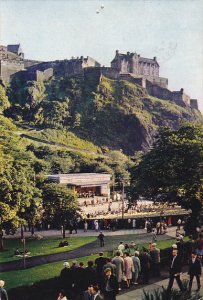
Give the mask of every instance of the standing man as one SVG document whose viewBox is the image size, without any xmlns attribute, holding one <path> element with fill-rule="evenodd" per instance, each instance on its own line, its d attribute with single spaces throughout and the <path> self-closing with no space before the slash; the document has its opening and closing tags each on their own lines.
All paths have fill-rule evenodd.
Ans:
<svg viewBox="0 0 203 300">
<path fill-rule="evenodd" d="M 197 255 L 194 251 L 191 255 L 191 258 L 189 262 L 189 269 L 188 273 L 190 276 L 189 286 L 189 290 L 187 291 L 191 292 L 192 285 L 194 276 L 196 277 L 197 283 L 197 291 L 199 291 L 201 286 L 200 284 L 201 268 L 201 263 L 199 259 L 197 259 Z"/>
<path fill-rule="evenodd" d="M 86 291 L 84 291 L 83 295 L 82 300 L 93 300 L 93 285 L 89 285 Z"/>
<path fill-rule="evenodd" d="M 112 275 L 110 267 L 105 270 L 105 279 L 104 300 L 116 300 L 116 296 L 118 293 L 118 282 L 115 276 L 113 275 Z"/>
<path fill-rule="evenodd" d="M 179 256 L 177 255 L 178 253 L 177 249 L 172 251 L 172 257 L 173 255 L 172 261 L 170 267 L 170 273 L 169 283 L 167 288 L 167 292 L 171 292 L 171 291 L 173 284 L 175 278 L 176 280 L 178 285 L 181 291 L 183 292 L 184 290 L 182 282 L 180 278 L 181 270 L 181 260 Z"/>
<path fill-rule="evenodd" d="M 178 219 L 177 224 L 177 230 L 180 230 L 182 221 L 180 220 L 182 219 Z"/>
<path fill-rule="evenodd" d="M 99 290 L 97 286 L 94 286 L 93 289 L 92 293 L 93 297 L 93 300 L 102 300 L 103 299 L 100 295 Z"/>
<path fill-rule="evenodd" d="M 154 277 L 160 276 L 160 249 L 159 249 L 156 247 L 156 243 L 153 243 L 152 246 L 152 250 L 150 252 L 151 259 L 152 273 Z"/>
<path fill-rule="evenodd" d="M 100 232 L 100 234 L 98 236 L 99 242 L 100 240 L 100 247 L 104 247 L 104 236 L 102 232 Z"/>
<path fill-rule="evenodd" d="M 68 297 L 71 297 L 72 295 L 73 289 L 72 287 L 74 282 L 73 279 L 73 272 L 71 268 L 70 270 L 70 264 L 68 262 L 64 262 L 64 268 L 61 270 L 60 275 L 60 284 L 61 288 L 65 291 Z"/>
<path fill-rule="evenodd" d="M 107 258 L 103 256 L 104 254 L 105 253 L 101 252 L 99 253 L 99 257 L 95 259 L 95 260 L 96 269 L 99 277 L 100 276 L 102 275 L 104 265 L 107 263 Z"/>
<path fill-rule="evenodd" d="M 135 229 L 136 227 L 136 219 L 133 219 L 132 222 L 132 228 Z"/>
<path fill-rule="evenodd" d="M 149 273 L 151 260 L 151 256 L 148 253 L 147 249 L 145 248 L 143 248 L 143 252 L 140 256 L 140 260 L 142 273 L 143 281 L 144 284 L 148 284 L 149 282 Z"/>
<path fill-rule="evenodd" d="M 125 249 L 125 245 L 122 243 L 124 242 L 120 242 L 119 246 L 118 247 L 118 251 L 120 251 L 120 255 L 123 256 L 123 253 Z"/>
</svg>

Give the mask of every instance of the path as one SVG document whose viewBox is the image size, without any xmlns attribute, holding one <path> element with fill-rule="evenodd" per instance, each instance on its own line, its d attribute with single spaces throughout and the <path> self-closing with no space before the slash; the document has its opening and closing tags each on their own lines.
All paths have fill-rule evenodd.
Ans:
<svg viewBox="0 0 203 300">
<path fill-rule="evenodd" d="M 120 229 L 116 231 L 103 230 L 102 232 L 103 232 L 105 236 L 115 236 L 120 235 L 118 236 L 133 235 L 139 235 L 146 234 L 146 230 L 144 229 Z M 42 231 L 35 231 L 35 234 L 39 234 L 43 236 L 44 237 L 61 237 L 61 231 L 59 230 L 44 230 Z M 78 236 L 82 237 L 89 236 L 98 236 L 99 233 L 93 230 L 89 230 L 86 232 L 82 231 L 84 230 L 79 229 L 77 234 L 78 235 L 74 234 L 74 230 L 72 236 Z M 169 227 L 167 230 L 167 235 L 172 236 L 170 237 L 175 237 L 176 226 L 174 227 Z M 15 238 L 20 238 L 20 233 L 21 235 L 20 229 L 13 235 L 6 235 L 5 237 L 10 239 Z M 27 231 L 25 232 L 24 233 L 25 237 L 30 237 L 31 233 Z M 66 234 L 67 238 L 68 237 L 70 236 L 67 229 Z M 157 236 L 160 238 L 163 236 Z"/>
<path fill-rule="evenodd" d="M 167 288 L 169 279 L 168 277 L 168 273 L 162 271 L 162 279 L 157 281 L 155 280 L 151 280 L 152 283 L 148 285 L 139 285 L 135 287 L 131 288 L 131 290 L 127 292 L 125 291 L 127 290 L 122 291 L 120 295 L 117 298 L 117 300 L 144 300 L 143 295 L 143 290 L 147 292 L 152 291 L 156 289 L 162 290 L 162 287 Z M 201 276 L 201 287 L 200 292 L 197 293 L 195 290 L 196 290 L 196 279 L 194 279 L 191 297 L 188 295 L 188 300 L 203 300 L 203 276 Z M 182 280 L 189 280 L 189 275 L 188 277 L 187 273 L 183 273 L 181 277 Z M 175 281 L 173 288 L 178 289 L 177 283 Z"/>
<path fill-rule="evenodd" d="M 102 248 L 102 251 L 110 251 L 116 249 L 120 241 L 124 240 L 124 242 L 128 243 L 134 240 L 139 244 L 142 243 L 147 243 L 151 242 L 151 234 L 144 233 L 140 230 L 140 234 L 138 234 L 138 230 L 136 230 L 137 234 L 133 233 L 133 230 L 129 230 L 132 234 L 127 234 L 128 230 L 121 230 L 121 231 L 105 233 L 105 246 L 101 248 L 99 246 L 99 242 L 97 241 L 92 242 L 74 250 L 68 252 L 64 252 L 52 254 L 26 258 L 26 268 L 34 267 L 40 265 L 54 262 L 67 260 L 71 260 L 75 258 L 79 258 L 84 256 L 88 256 L 99 253 Z M 23 260 L 19 260 L 17 261 L 6 262 L 0 264 L 0 272 L 3 272 L 13 270 L 18 270 L 23 268 Z M 169 235 L 161 235 L 163 236 L 158 236 L 158 240 L 166 240 L 172 237 Z M 91 234 L 97 235 L 99 234 L 91 231 Z M 82 234 L 80 232 L 78 235 Z M 172 236 L 172 230 L 171 233 Z M 84 232 L 83 235 L 84 237 Z"/>
</svg>

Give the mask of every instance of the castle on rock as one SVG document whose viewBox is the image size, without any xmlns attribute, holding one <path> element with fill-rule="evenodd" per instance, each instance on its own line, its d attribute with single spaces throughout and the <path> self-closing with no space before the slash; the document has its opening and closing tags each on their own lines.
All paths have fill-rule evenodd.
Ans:
<svg viewBox="0 0 203 300">
<path fill-rule="evenodd" d="M 170 91 L 168 88 L 168 78 L 159 77 L 159 69 L 160 67 L 156 57 L 150 58 L 144 58 L 135 52 L 133 53 L 128 52 L 124 54 L 116 50 L 115 56 L 111 62 L 111 67 L 104 67 L 94 59 L 90 57 L 82 57 L 72 58 L 68 60 L 60 60 L 44 62 L 33 60 L 25 59 L 21 46 L 18 44 L 14 45 L 0 46 L 0 78 L 1 82 L 10 82 L 14 76 L 21 76 L 21 79 L 28 80 L 49 80 L 54 76 L 67 77 L 74 76 L 78 76 L 84 80 L 89 77 L 93 77 L 98 81 L 104 76 L 116 80 L 126 80 L 140 85 L 147 90 L 149 94 L 160 99 L 172 101 L 181 106 L 185 107 L 189 107 L 193 109 L 198 109 L 198 104 L 197 99 L 191 99 L 184 91 L 182 87 L 179 91 Z"/>
</svg>

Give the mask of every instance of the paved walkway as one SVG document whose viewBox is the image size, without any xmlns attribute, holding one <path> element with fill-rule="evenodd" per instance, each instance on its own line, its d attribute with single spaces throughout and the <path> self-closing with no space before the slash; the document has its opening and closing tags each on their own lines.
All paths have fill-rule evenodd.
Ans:
<svg viewBox="0 0 203 300">
<path fill-rule="evenodd" d="M 119 230 L 113 231 L 105 230 L 101 231 L 103 232 L 105 236 L 115 236 L 120 235 L 118 236 L 133 235 L 137 235 L 146 234 L 146 230 L 144 229 L 123 229 Z M 35 231 L 36 236 L 37 234 L 41 235 L 45 237 L 61 237 L 61 231 L 59 230 L 44 230 L 42 231 Z M 99 233 L 93 230 L 89 230 L 86 232 L 82 231 L 84 230 L 79 229 L 77 235 L 78 236 L 83 236 L 81 237 L 88 236 L 98 236 Z M 5 235 L 6 239 L 19 238 L 21 237 L 20 229 L 13 235 Z M 167 230 L 167 235 L 174 237 L 175 237 L 175 231 L 177 227 L 173 227 L 169 227 Z M 25 237 L 30 237 L 31 233 L 27 231 L 25 232 L 24 233 Z M 67 229 L 66 234 L 67 237 L 71 236 L 68 231 Z M 76 236 L 76 235 L 73 230 L 73 232 L 72 236 Z M 163 235 L 159 236 L 157 237 L 163 237 L 161 236 Z"/>
<path fill-rule="evenodd" d="M 122 239 L 125 243 L 129 243 L 133 240 L 135 240 L 137 244 L 146 243 L 151 242 L 152 238 L 151 233 L 146 233 L 146 230 L 129 230 L 122 230 L 114 232 L 104 232 L 105 238 L 105 246 L 101 248 L 98 240 L 80 247 L 74 250 L 58 253 L 33 257 L 26 258 L 26 268 L 28 268 L 44 264 L 60 261 L 67 260 L 71 260 L 75 258 L 79 258 L 84 256 L 88 256 L 99 253 L 102 248 L 102 251 L 111 251 L 117 248 L 118 244 Z M 0 264 L 0 272 L 23 269 L 23 260 L 19 260 L 15 261 L 7 262 Z M 158 236 L 157 240 L 166 240 L 174 236 L 174 229 L 171 228 L 168 234 Z M 81 231 L 77 234 L 79 237 L 81 233 L 83 237 L 86 235 L 90 236 L 91 235 L 98 236 L 98 232 L 89 232 L 85 233 Z M 52 231 L 52 233 L 56 233 L 60 235 L 59 231 Z M 50 231 L 45 231 L 46 234 L 51 233 L 51 229 Z M 44 232 L 39 232 L 42 234 Z M 19 233 L 17 233 L 17 237 Z"/>
<path fill-rule="evenodd" d="M 136 288 L 132 288 L 129 292 L 124 291 L 124 293 L 119 295 L 116 300 L 144 300 L 143 295 L 144 295 L 143 291 L 149 292 L 155 290 L 159 289 L 161 292 L 162 288 L 162 287 L 167 288 L 169 279 L 165 279 L 167 278 L 156 281 L 149 285 L 144 285 L 146 286 L 140 285 L 136 286 Z M 198 292 L 195 291 L 197 287 L 195 278 L 193 281 L 193 284 L 191 296 L 187 294 L 186 298 L 183 299 L 199 300 L 203 300 L 203 274 L 201 277 L 201 287 L 200 292 L 196 293 Z M 188 277 L 187 273 L 183 273 L 181 277 L 182 280 L 189 280 L 189 275 Z M 174 282 L 174 284 L 173 288 L 179 290 L 179 289 L 176 282 Z M 166 277 L 166 271 L 162 276 L 162 277 Z"/>
</svg>

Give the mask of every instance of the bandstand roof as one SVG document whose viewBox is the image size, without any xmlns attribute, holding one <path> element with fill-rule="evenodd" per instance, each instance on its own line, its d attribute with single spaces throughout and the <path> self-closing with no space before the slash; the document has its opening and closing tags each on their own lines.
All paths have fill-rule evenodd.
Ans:
<svg viewBox="0 0 203 300">
<path fill-rule="evenodd" d="M 63 174 L 47 175 L 47 176 L 50 181 L 52 181 L 63 184 L 67 184 L 72 185 L 85 187 L 90 186 L 99 186 L 104 184 L 108 184 L 110 182 L 111 176 L 110 174 L 90 173 L 74 173 L 70 174 Z"/>
</svg>

